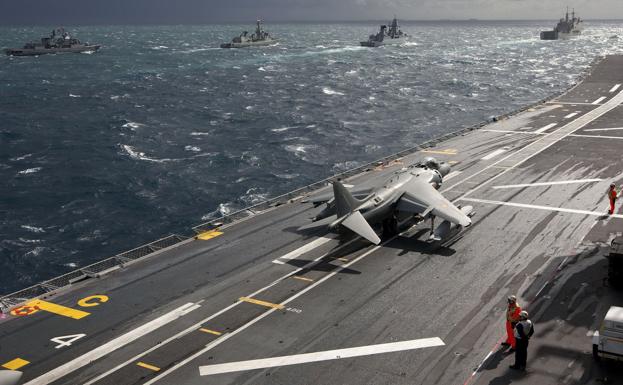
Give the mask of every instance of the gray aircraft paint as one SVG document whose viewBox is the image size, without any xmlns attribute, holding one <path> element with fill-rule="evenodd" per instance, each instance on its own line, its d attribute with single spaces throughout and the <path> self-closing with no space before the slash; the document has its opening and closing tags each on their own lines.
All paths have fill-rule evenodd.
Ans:
<svg viewBox="0 0 623 385">
<path fill-rule="evenodd" d="M 312 220 L 316 221 L 336 214 L 337 219 L 329 224 L 329 229 L 334 229 L 340 226 L 347 228 L 375 244 L 380 244 L 380 239 L 371 226 L 380 222 L 384 222 L 384 229 L 388 226 L 396 227 L 398 214 L 405 213 L 432 219 L 437 216 L 445 220 L 431 235 L 437 241 L 449 234 L 452 229 L 469 226 L 471 222 L 470 216 L 472 209 L 470 205 L 460 209 L 445 198 L 437 190 L 443 182 L 443 177 L 449 173 L 451 167 L 445 163 L 440 163 L 432 158 L 427 158 L 424 162 L 415 164 L 396 172 L 380 186 L 367 189 L 349 191 L 340 181 L 333 181 L 333 197 L 326 194 L 309 200 L 317 205 L 326 203 L 326 207 Z M 364 199 L 358 198 L 365 194 Z"/>
</svg>

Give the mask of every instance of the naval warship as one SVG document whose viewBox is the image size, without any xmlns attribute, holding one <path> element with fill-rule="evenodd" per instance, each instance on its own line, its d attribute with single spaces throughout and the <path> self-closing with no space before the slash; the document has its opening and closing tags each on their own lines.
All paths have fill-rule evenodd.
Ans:
<svg viewBox="0 0 623 385">
<path fill-rule="evenodd" d="M 247 31 L 244 31 L 240 36 L 234 37 L 230 43 L 225 43 L 221 44 L 220 48 L 240 48 L 258 46 L 264 46 L 273 44 L 277 42 L 277 39 L 271 37 L 269 33 L 261 29 L 261 20 L 257 20 L 256 28 L 255 33 L 249 36 Z"/>
<path fill-rule="evenodd" d="M 374 35 L 370 35 L 368 40 L 360 42 L 361 46 L 368 47 L 376 47 L 381 46 L 387 44 L 397 44 L 401 43 L 405 41 L 408 35 L 399 29 L 396 17 L 394 17 L 388 29 L 386 25 L 381 25 L 378 33 Z"/>
<path fill-rule="evenodd" d="M 53 29 L 49 37 L 42 37 L 40 43 L 28 42 L 21 48 L 8 48 L 4 50 L 7 55 L 12 56 L 34 56 L 53 53 L 77 53 L 90 51 L 91 52 L 97 51 L 100 47 L 100 45 L 94 45 L 87 43 L 83 43 L 79 40 L 73 37 L 63 28 Z"/>
<path fill-rule="evenodd" d="M 561 18 L 556 26 L 552 31 L 542 31 L 540 34 L 540 40 L 549 40 L 566 39 L 570 37 L 580 35 L 583 28 L 583 22 L 580 18 L 575 16 L 575 10 L 572 11 L 572 16 L 573 17 L 569 18 L 568 8 L 565 15 L 565 19 Z"/>
</svg>

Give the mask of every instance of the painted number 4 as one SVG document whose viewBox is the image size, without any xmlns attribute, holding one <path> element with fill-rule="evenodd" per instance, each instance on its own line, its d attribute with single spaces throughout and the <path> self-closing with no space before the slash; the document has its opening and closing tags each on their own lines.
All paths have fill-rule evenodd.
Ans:
<svg viewBox="0 0 623 385">
<path fill-rule="evenodd" d="M 74 342 L 86 336 L 86 334 L 73 334 L 75 335 L 70 335 L 55 337 L 50 340 L 51 341 L 57 343 L 56 349 L 59 349 L 65 347 L 71 346 L 73 342 Z"/>
</svg>

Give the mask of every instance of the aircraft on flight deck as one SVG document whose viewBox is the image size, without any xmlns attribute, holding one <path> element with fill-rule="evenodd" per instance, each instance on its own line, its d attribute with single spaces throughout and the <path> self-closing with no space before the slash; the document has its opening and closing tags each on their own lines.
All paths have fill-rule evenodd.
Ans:
<svg viewBox="0 0 623 385">
<path fill-rule="evenodd" d="M 450 165 L 444 162 L 440 162 L 429 156 L 421 162 L 416 163 L 397 171 L 381 185 L 370 188 L 347 188 L 339 181 L 333 181 L 333 194 L 328 193 L 304 200 L 318 206 L 325 202 L 326 206 L 312 221 L 318 221 L 336 214 L 337 218 L 329 224 L 329 229 L 344 227 L 375 244 L 379 244 L 382 241 L 371 226 L 382 222 L 384 238 L 398 233 L 398 218 L 401 213 L 413 215 L 420 219 L 431 218 L 431 227 L 430 240 L 437 241 L 445 239 L 471 224 L 471 218 L 474 214 L 472 206 L 457 207 L 445 198 L 438 190 L 445 176 L 450 172 Z M 435 229 L 434 225 L 435 216 L 443 218 L 443 222 Z"/>
</svg>

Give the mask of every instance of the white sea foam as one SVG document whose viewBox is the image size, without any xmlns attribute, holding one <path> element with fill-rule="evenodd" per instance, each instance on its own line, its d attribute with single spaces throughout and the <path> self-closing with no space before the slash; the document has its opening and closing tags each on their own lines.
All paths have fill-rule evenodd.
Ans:
<svg viewBox="0 0 623 385">
<path fill-rule="evenodd" d="M 271 129 L 272 132 L 284 132 L 290 129 L 298 127 L 296 126 L 286 126 L 288 127 L 283 127 Z"/>
<path fill-rule="evenodd" d="M 19 175 L 24 175 L 28 174 L 35 173 L 39 172 L 42 168 L 43 167 L 35 167 L 33 168 L 29 168 L 18 172 Z"/>
<path fill-rule="evenodd" d="M 29 153 L 24 155 L 16 157 L 9 159 L 12 161 L 20 161 L 28 158 L 32 156 L 34 154 L 30 153 Z"/>
<path fill-rule="evenodd" d="M 114 95 L 110 96 L 110 99 L 113 100 L 119 100 L 121 98 L 130 98 L 130 95 L 126 93 L 127 94 L 119 95 Z"/>
<path fill-rule="evenodd" d="M 344 93 L 337 91 L 330 89 L 332 88 L 327 87 L 323 87 L 322 90 L 323 93 L 327 95 L 337 95 L 341 96 L 345 95 Z"/>
<path fill-rule="evenodd" d="M 266 70 L 264 67 L 260 67 L 259 66 L 258 71 L 265 72 Z"/>
<path fill-rule="evenodd" d="M 43 228 L 29 225 L 21 225 L 20 227 L 31 232 L 36 233 L 44 233 L 45 231 Z"/>
<path fill-rule="evenodd" d="M 128 122 L 122 125 L 123 128 L 129 128 L 133 130 L 145 125 L 135 122 Z"/>
<path fill-rule="evenodd" d="M 76 98 L 81 98 L 81 95 L 77 95 L 75 94 L 69 93 L 69 97 Z"/>
<path fill-rule="evenodd" d="M 23 255 L 25 256 L 23 257 L 35 257 L 41 254 L 45 249 L 45 247 L 38 246 Z"/>
<path fill-rule="evenodd" d="M 294 179 L 300 176 L 300 174 L 296 173 L 292 174 L 275 174 L 275 176 L 281 179 L 288 179 L 286 180 Z"/>
<path fill-rule="evenodd" d="M 159 50 L 168 49 L 169 47 L 162 45 L 158 45 L 160 46 L 151 47 L 151 49 L 155 50 Z"/>
<path fill-rule="evenodd" d="M 220 48 L 217 48 L 214 47 L 210 48 L 198 48 L 181 51 L 181 53 L 185 53 L 188 54 L 192 53 L 208 51 L 213 50 L 220 50 Z"/>
<path fill-rule="evenodd" d="M 233 207 L 234 207 L 232 203 L 220 203 L 215 211 L 211 212 L 207 214 L 203 215 L 201 219 L 205 221 L 220 217 L 227 215 L 228 215 L 233 212 Z"/>
<path fill-rule="evenodd" d="M 186 147 L 185 145 L 185 150 L 187 151 L 196 152 L 200 152 L 201 150 L 202 149 L 196 146 L 187 145 Z"/>
<path fill-rule="evenodd" d="M 191 132 L 190 135 L 193 136 L 208 136 L 212 134 L 209 132 Z"/>
<path fill-rule="evenodd" d="M 131 158 L 138 160 L 148 161 L 150 162 L 163 163 L 178 160 L 176 159 L 167 159 L 169 158 L 161 159 L 157 159 L 146 156 L 144 152 L 137 151 L 133 146 L 127 145 L 121 144 L 123 145 L 120 145 Z"/>
<path fill-rule="evenodd" d="M 19 240 L 19 241 L 23 243 L 32 244 L 40 243 L 43 241 L 39 239 L 28 239 L 20 237 Z"/>
</svg>

